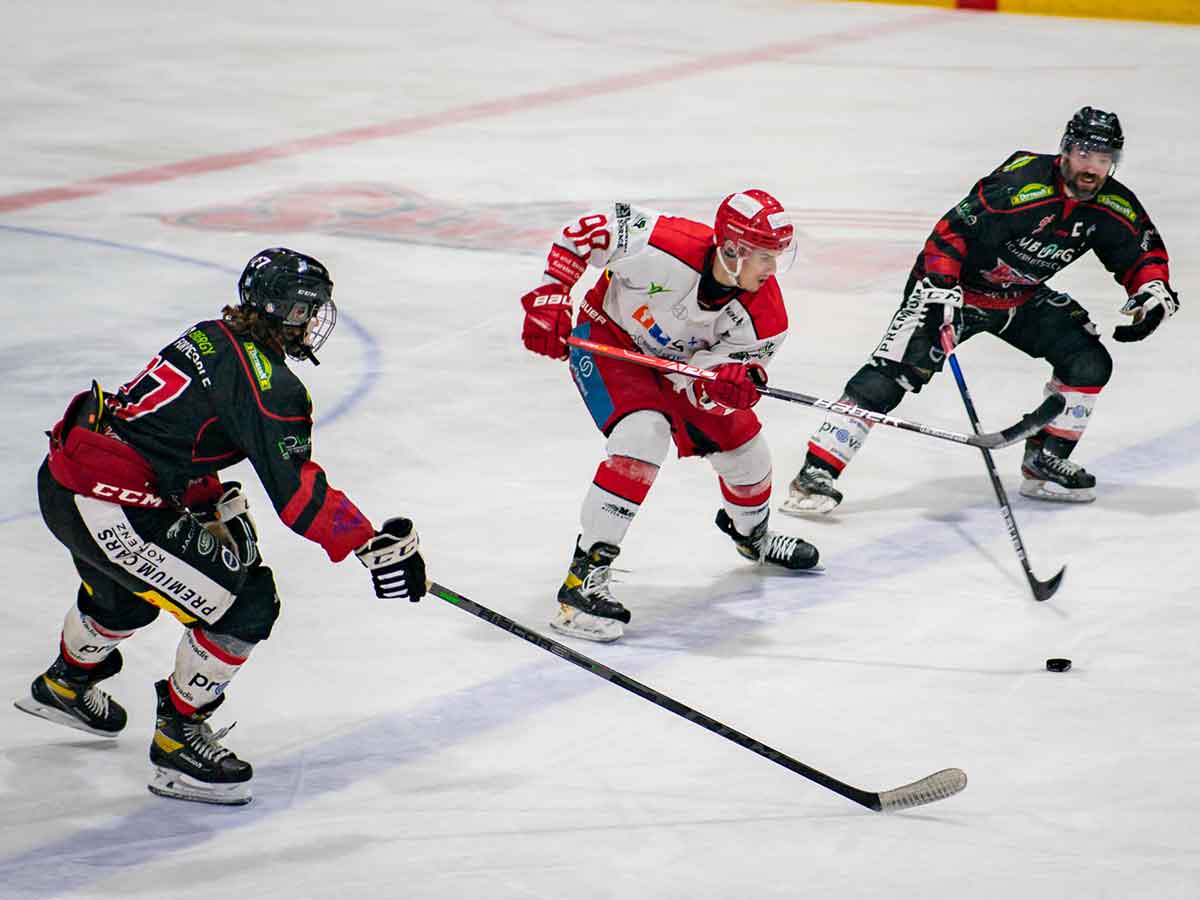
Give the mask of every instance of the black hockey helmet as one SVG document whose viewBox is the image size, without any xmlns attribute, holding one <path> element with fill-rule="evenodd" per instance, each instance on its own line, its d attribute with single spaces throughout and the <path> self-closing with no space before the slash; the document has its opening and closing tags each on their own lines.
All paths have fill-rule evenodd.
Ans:
<svg viewBox="0 0 1200 900">
<path fill-rule="evenodd" d="M 1074 145 L 1082 149 L 1112 154 L 1114 168 L 1120 161 L 1124 145 L 1124 136 L 1117 114 L 1086 106 L 1078 110 L 1067 124 L 1060 148 L 1065 154 Z"/>
<path fill-rule="evenodd" d="M 315 360 L 314 354 L 330 336 L 336 322 L 337 312 L 332 296 L 333 283 L 325 266 L 313 257 L 285 248 L 277 247 L 262 250 L 247 263 L 239 279 L 239 295 L 242 308 L 251 308 L 283 328 L 285 350 L 294 358 Z"/>
</svg>

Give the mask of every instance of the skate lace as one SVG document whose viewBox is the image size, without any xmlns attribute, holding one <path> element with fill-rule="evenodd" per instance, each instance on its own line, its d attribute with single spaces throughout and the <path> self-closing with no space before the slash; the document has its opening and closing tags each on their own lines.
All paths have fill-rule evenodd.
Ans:
<svg viewBox="0 0 1200 900">
<path fill-rule="evenodd" d="M 609 566 L 597 566 L 587 573 L 580 586 L 580 593 L 590 598 L 599 598 L 609 602 L 615 602 L 615 599 L 611 593 L 610 586 L 613 580 L 613 569 Z"/>
<path fill-rule="evenodd" d="M 1072 478 L 1084 471 L 1082 466 L 1067 459 L 1054 456 L 1043 451 L 1036 461 L 1038 467 L 1064 478 Z"/>
<path fill-rule="evenodd" d="M 769 532 L 760 540 L 758 548 L 761 561 L 782 564 L 789 560 L 803 542 L 800 538 L 776 532 Z"/>
<path fill-rule="evenodd" d="M 97 687 L 92 687 L 83 692 L 82 701 L 86 709 L 98 718 L 103 719 L 107 718 L 109 711 L 111 698 L 107 693 Z"/>
<path fill-rule="evenodd" d="M 219 741 L 229 733 L 237 722 L 215 731 L 204 721 L 184 722 L 182 730 L 188 745 L 192 751 L 208 762 L 218 763 L 233 752 L 220 745 Z"/>
</svg>

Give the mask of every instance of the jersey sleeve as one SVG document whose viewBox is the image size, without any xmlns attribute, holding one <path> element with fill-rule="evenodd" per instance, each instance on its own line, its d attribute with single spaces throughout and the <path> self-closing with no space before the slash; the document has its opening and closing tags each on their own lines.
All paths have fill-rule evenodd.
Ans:
<svg viewBox="0 0 1200 900">
<path fill-rule="evenodd" d="M 223 428 L 248 457 L 281 520 L 296 533 L 321 545 L 334 563 L 340 561 L 374 535 L 374 528 L 352 501 L 329 484 L 325 472 L 312 458 L 311 400 L 300 381 L 286 368 L 264 376 L 261 361 L 255 366 L 254 353 L 228 333 L 231 340 L 234 358 L 228 391 L 221 392 L 226 401 L 219 413 Z"/>
<path fill-rule="evenodd" d="M 603 269 L 621 258 L 635 254 L 645 248 L 659 216 L 657 212 L 618 202 L 609 207 L 594 210 L 566 223 L 558 233 L 548 255 L 543 283 L 560 282 L 570 289 L 581 278 L 588 266 Z"/>
<path fill-rule="evenodd" d="M 1169 284 L 1169 256 L 1161 236 L 1146 212 L 1133 194 L 1118 185 L 1112 190 L 1099 194 L 1093 202 L 1103 208 L 1105 214 L 1093 238 L 1093 249 L 1102 264 L 1125 289 L 1128 296 L 1133 295 L 1147 282 L 1159 280 Z"/>
</svg>

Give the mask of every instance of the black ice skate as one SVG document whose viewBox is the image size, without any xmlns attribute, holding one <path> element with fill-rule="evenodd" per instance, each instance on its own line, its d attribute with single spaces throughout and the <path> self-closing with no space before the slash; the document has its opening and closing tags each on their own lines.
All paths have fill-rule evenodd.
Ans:
<svg viewBox="0 0 1200 900">
<path fill-rule="evenodd" d="M 567 576 L 558 593 L 559 613 L 550 623 L 551 628 L 564 634 L 593 641 L 609 642 L 622 637 L 624 624 L 630 622 L 630 612 L 616 600 L 610 592 L 611 564 L 620 551 L 617 546 L 597 541 L 587 553 L 577 545 Z"/>
<path fill-rule="evenodd" d="M 225 699 L 223 695 L 188 715 L 178 712 L 170 697 L 167 681 L 156 682 L 157 702 L 156 732 L 150 747 L 150 759 L 155 768 L 155 776 L 147 788 L 154 794 L 175 799 L 226 805 L 242 805 L 252 801 L 249 784 L 253 774 L 251 766 L 219 743 L 232 726 L 213 732 L 206 721 Z"/>
<path fill-rule="evenodd" d="M 739 553 L 752 561 L 780 566 L 792 570 L 810 570 L 817 566 L 820 557 L 816 547 L 797 537 L 768 531 L 766 519 L 756 527 L 749 536 L 739 534 L 725 509 L 720 509 L 716 517 L 716 526 L 732 538 Z"/>
<path fill-rule="evenodd" d="M 1026 444 L 1022 468 L 1023 481 L 1019 491 L 1021 495 L 1035 499 L 1063 502 L 1081 503 L 1094 501 L 1096 479 L 1081 466 L 1066 459 L 1047 452 L 1038 440 L 1030 439 Z"/>
<path fill-rule="evenodd" d="M 789 485 L 789 496 L 779 505 L 779 511 L 785 514 L 802 517 L 806 516 L 827 514 L 839 505 L 844 495 L 834 487 L 835 480 L 831 472 L 823 467 L 807 462 Z"/>
<path fill-rule="evenodd" d="M 95 735 L 105 737 L 116 737 L 126 725 L 127 717 L 125 709 L 95 684 L 116 674 L 122 669 L 122 658 L 119 650 L 115 649 L 91 670 L 69 664 L 61 655 L 49 669 L 33 681 L 29 696 L 13 702 L 17 708 L 33 715 Z"/>
</svg>

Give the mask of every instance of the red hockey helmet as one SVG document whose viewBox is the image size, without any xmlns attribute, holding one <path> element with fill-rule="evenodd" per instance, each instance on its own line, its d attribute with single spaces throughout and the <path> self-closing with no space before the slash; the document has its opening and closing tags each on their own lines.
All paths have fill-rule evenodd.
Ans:
<svg viewBox="0 0 1200 900">
<path fill-rule="evenodd" d="M 750 189 L 729 195 L 722 201 L 716 213 L 714 227 L 714 241 L 724 254 L 737 259 L 737 270 L 730 270 L 735 276 L 740 269 L 741 261 L 755 252 L 765 252 L 777 258 L 777 274 L 786 271 L 794 261 L 796 250 L 794 227 L 790 216 L 779 201 L 768 192 L 758 189 Z"/>
</svg>

